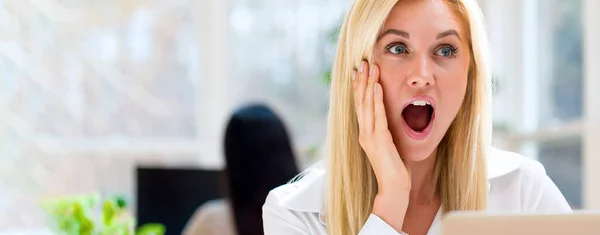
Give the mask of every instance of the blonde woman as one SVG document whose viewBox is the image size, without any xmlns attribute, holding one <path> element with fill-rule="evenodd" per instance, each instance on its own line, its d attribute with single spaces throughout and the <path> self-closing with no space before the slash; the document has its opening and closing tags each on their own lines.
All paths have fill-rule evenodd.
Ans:
<svg viewBox="0 0 600 235">
<path fill-rule="evenodd" d="M 550 180 L 541 164 L 519 155 L 490 147 L 491 129 L 491 83 L 488 42 L 481 11 L 475 0 L 356 0 L 349 12 L 341 29 L 332 80 L 325 167 L 315 166 L 300 180 L 274 189 L 269 195 L 263 207 L 264 230 L 267 235 L 285 235 L 326 234 L 335 235 L 439 234 L 441 215 L 450 211 L 473 210 L 485 210 L 499 213 L 520 212 L 552 213 L 571 212 L 570 207 L 554 183 Z"/>
</svg>

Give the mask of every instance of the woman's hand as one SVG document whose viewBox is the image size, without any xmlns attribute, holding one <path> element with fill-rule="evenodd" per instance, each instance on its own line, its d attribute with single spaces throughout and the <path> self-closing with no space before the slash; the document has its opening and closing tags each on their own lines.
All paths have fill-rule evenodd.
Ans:
<svg viewBox="0 0 600 235">
<path fill-rule="evenodd" d="M 382 86 L 378 83 L 379 77 L 379 70 L 377 65 L 369 65 L 363 61 L 358 70 L 353 71 L 353 82 L 355 108 L 359 125 L 359 141 L 361 146 L 365 152 L 373 168 L 378 184 L 378 193 L 374 202 L 373 213 L 397 230 L 401 231 L 405 213 L 407 208 L 411 183 L 409 171 L 403 162 L 393 141 L 391 133 L 388 128 L 387 119 L 383 102 L 383 93 Z"/>
</svg>

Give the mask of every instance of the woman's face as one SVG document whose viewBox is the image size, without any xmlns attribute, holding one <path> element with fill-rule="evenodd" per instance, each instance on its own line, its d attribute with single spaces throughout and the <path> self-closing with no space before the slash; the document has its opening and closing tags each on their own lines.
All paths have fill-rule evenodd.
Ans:
<svg viewBox="0 0 600 235">
<path fill-rule="evenodd" d="M 460 109 L 467 88 L 470 54 L 468 31 L 467 27 L 459 16 L 441 0 L 405 0 L 398 3 L 392 10 L 376 43 L 374 50 L 375 63 L 380 66 L 380 82 L 383 88 L 384 100 L 389 127 L 400 154 L 405 160 L 420 161 L 430 156 L 439 144 Z"/>
</svg>

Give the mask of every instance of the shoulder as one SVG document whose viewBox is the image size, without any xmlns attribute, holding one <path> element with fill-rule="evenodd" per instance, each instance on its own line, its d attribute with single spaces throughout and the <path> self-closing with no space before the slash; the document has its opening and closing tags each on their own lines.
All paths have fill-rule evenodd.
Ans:
<svg viewBox="0 0 600 235">
<path fill-rule="evenodd" d="M 545 168 L 539 161 L 511 152 L 497 149 L 493 149 L 488 158 L 488 178 L 490 186 L 490 208 L 501 207 L 505 209 L 512 208 L 521 212 L 561 212 L 570 211 L 570 208 L 561 192 L 547 174 Z"/>
<path fill-rule="evenodd" d="M 300 174 L 297 179 L 287 184 L 277 187 L 270 192 L 265 202 L 265 206 L 275 206 L 290 210 L 304 212 L 319 212 L 323 205 L 323 201 L 325 182 L 325 172 L 320 163 L 317 163 Z"/>
<path fill-rule="evenodd" d="M 547 175 L 545 169 L 541 163 L 533 159 L 514 152 L 499 149 L 495 148 L 491 148 L 487 158 L 487 163 L 488 179 L 492 180 L 495 179 L 513 179 L 523 177 L 535 177 L 539 178 Z"/>
<path fill-rule="evenodd" d="M 323 205 L 324 200 L 325 174 L 324 170 L 318 166 L 313 166 L 302 173 L 300 179 L 281 186 L 272 190 L 267 197 L 263 207 L 263 224 L 266 234 L 326 234 L 322 214 Z"/>
<path fill-rule="evenodd" d="M 208 226 L 215 225 L 214 223 L 216 222 L 220 224 L 223 223 L 228 223 L 228 222 L 232 216 L 230 208 L 229 201 L 225 199 L 217 199 L 211 200 L 206 202 L 195 211 L 193 218 L 199 222 L 206 224 Z"/>
<path fill-rule="evenodd" d="M 231 212 L 228 200 L 224 199 L 214 199 L 216 200 L 207 201 L 199 207 L 197 209 L 187 223 L 182 234 L 186 235 L 199 234 L 233 234 L 233 224 Z"/>
<path fill-rule="evenodd" d="M 220 214 L 229 212 L 230 206 L 229 207 L 229 202 L 225 199 L 215 199 L 206 202 L 201 206 L 198 208 L 198 212 L 205 214 Z"/>
<path fill-rule="evenodd" d="M 528 157 L 512 152 L 495 149 L 493 154 L 490 154 L 488 160 L 488 180 L 491 188 L 496 192 L 501 189 L 506 191 L 510 189 L 514 194 L 517 189 L 522 193 L 526 191 L 531 193 L 532 190 L 542 190 L 539 186 L 549 178 L 546 173 L 544 166 L 538 161 Z"/>
</svg>

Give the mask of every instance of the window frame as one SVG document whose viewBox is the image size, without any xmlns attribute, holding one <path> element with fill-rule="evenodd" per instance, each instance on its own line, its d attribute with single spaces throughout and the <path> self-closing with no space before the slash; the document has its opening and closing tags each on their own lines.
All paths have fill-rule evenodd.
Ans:
<svg viewBox="0 0 600 235">
<path fill-rule="evenodd" d="M 503 89 L 511 89 L 510 97 L 504 97 L 494 99 L 510 103 L 516 106 L 511 109 L 502 111 L 508 113 L 506 118 L 512 123 L 519 123 L 523 124 L 515 128 L 520 132 L 498 134 L 509 150 L 520 152 L 527 156 L 536 156 L 536 149 L 530 147 L 518 148 L 526 143 L 556 140 L 572 137 L 580 136 L 582 143 L 582 209 L 600 209 L 600 184 L 592 179 L 600 179 L 600 159 L 597 155 L 600 151 L 600 107 L 600 103 L 592 101 L 600 101 L 600 94 L 597 90 L 600 86 L 600 45 L 596 42 L 600 41 L 600 28 L 593 22 L 600 22 L 600 15 L 596 13 L 600 8 L 600 2 L 593 0 L 582 0 L 583 77 L 582 85 L 584 106 L 581 119 L 570 122 L 539 128 L 537 122 L 539 113 L 536 108 L 539 101 L 538 69 L 539 57 L 538 47 L 531 43 L 537 43 L 539 38 L 535 30 L 530 30 L 538 26 L 538 15 L 531 9 L 536 9 L 544 1 L 538 0 L 530 0 L 526 1 L 516 0 L 497 1 L 493 0 L 479 0 L 488 21 L 490 37 L 494 46 L 492 50 L 497 61 L 494 65 L 500 65 L 502 71 L 507 71 L 503 78 Z M 509 54 L 504 55 L 504 48 L 510 48 Z M 515 58 L 514 53 L 522 53 Z"/>
<path fill-rule="evenodd" d="M 198 54 L 201 56 L 200 73 L 192 79 L 195 90 L 195 96 L 196 138 L 156 137 L 144 137 L 140 138 L 116 137 L 52 138 L 38 135 L 17 113 L 11 111 L 6 102 L 0 103 L 0 108 L 6 115 L 0 116 L 0 131 L 14 130 L 28 146 L 35 146 L 49 156 L 75 157 L 93 154 L 120 155 L 145 158 L 144 156 L 160 154 L 179 155 L 195 155 L 199 158 L 192 163 L 205 168 L 219 169 L 223 167 L 222 150 L 216 146 L 221 146 L 222 133 L 231 107 L 230 102 L 227 98 L 227 89 L 226 85 L 228 73 L 227 64 L 228 53 L 227 49 L 228 15 L 227 1 L 191 1 L 196 12 L 192 17 L 198 27 L 193 31 L 200 45 Z M 190 164 L 189 160 L 173 158 L 168 161 L 169 164 Z M 0 51 L 9 49 L 10 45 L 0 44 Z M 9 97 L 2 96 L 2 100 Z"/>
<path fill-rule="evenodd" d="M 600 179 L 600 156 L 600 118 L 600 103 L 592 101 L 600 101 L 600 93 L 593 88 L 600 89 L 600 43 L 600 27 L 593 22 L 600 22 L 600 1 L 592 0 L 582 0 L 583 14 L 583 61 L 584 65 L 583 84 L 583 99 L 584 105 L 583 116 L 581 120 L 540 129 L 535 128 L 536 113 L 532 113 L 525 103 L 515 102 L 523 99 L 527 91 L 536 90 L 536 79 L 518 79 L 531 76 L 535 78 L 537 71 L 524 62 L 537 53 L 535 47 L 527 47 L 536 38 L 526 37 L 527 25 L 536 24 L 537 16 L 526 10 L 543 1 L 537 0 L 522 1 L 518 0 L 479 0 L 488 21 L 492 43 L 497 42 L 492 50 L 496 58 L 500 58 L 503 71 L 508 71 L 505 75 L 504 89 L 509 89 L 517 93 L 508 99 L 519 105 L 512 109 L 508 118 L 514 122 L 524 120 L 523 133 L 510 133 L 501 136 L 508 142 L 508 150 L 518 151 L 517 147 L 523 143 L 558 139 L 575 136 L 582 136 L 582 183 L 583 209 L 600 209 L 600 185 L 593 179 Z M 197 120 L 197 139 L 155 139 L 141 140 L 129 146 L 115 146 L 103 149 L 105 153 L 125 153 L 129 155 L 143 155 L 151 151 L 166 151 L 184 154 L 198 153 L 200 165 L 211 168 L 221 168 L 223 164 L 220 150 L 212 146 L 220 146 L 221 135 L 228 114 L 232 107 L 231 102 L 227 98 L 228 59 L 227 42 L 229 22 L 228 16 L 229 10 L 228 1 L 193 1 L 198 12 L 194 20 L 200 23 L 197 30 L 202 59 L 202 72 L 195 85 L 197 89 L 196 99 L 196 112 Z M 75 141 L 67 139 L 50 140 L 37 138 L 32 142 L 53 154 L 75 154 L 96 153 L 98 148 L 94 146 L 94 139 L 90 139 L 79 148 L 72 147 Z M 2 129 L 17 125 L 18 117 L 5 117 L 1 125 Z M 504 56 L 503 48 L 510 48 L 524 53 L 519 58 Z M 9 111 L 3 104 L 2 110 Z M 116 144 L 119 139 L 113 139 Z"/>
<path fill-rule="evenodd" d="M 596 180 L 600 178 L 600 172 L 598 169 L 600 166 L 600 158 L 597 153 L 600 153 L 600 101 L 600 92 L 597 90 L 600 89 L 600 43 L 600 26 L 596 23 L 600 21 L 600 14 L 597 13 L 600 9 L 600 1 L 594 0 L 583 0 L 584 56 L 584 120 L 585 130 L 582 135 L 583 153 L 583 183 L 584 209 L 600 210 L 600 183 Z"/>
</svg>

